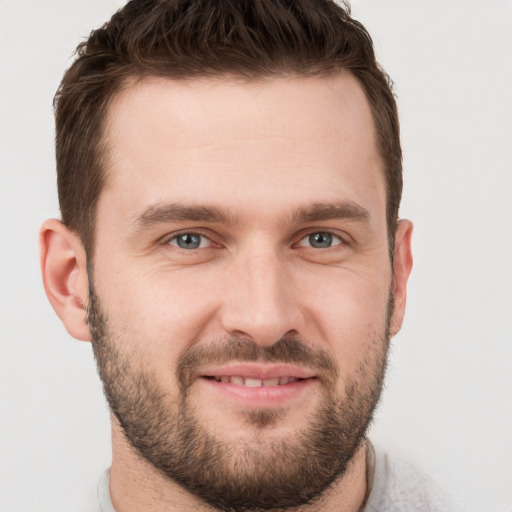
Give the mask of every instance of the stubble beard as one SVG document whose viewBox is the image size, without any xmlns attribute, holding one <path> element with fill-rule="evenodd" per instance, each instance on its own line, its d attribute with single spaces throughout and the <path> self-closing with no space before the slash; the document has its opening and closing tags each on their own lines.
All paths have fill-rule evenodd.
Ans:
<svg viewBox="0 0 512 512">
<path fill-rule="evenodd" d="M 180 391 L 175 401 L 170 402 L 170 396 L 139 359 L 119 351 L 113 334 L 108 329 L 108 319 L 104 314 L 91 284 L 88 317 L 98 369 L 110 409 L 117 419 L 128 442 L 141 456 L 163 474 L 217 510 L 242 512 L 293 509 L 312 502 L 342 476 L 364 438 L 380 396 L 385 375 L 392 297 L 389 301 L 386 328 L 370 342 L 370 350 L 354 374 L 358 377 L 347 382 L 343 396 L 336 391 L 339 370 L 334 360 L 323 350 L 312 350 L 299 338 L 283 338 L 270 347 L 262 347 L 248 340 L 230 339 L 212 347 L 192 347 L 180 357 L 175 371 Z M 204 363 L 221 363 L 234 360 L 302 364 L 319 372 L 323 398 L 307 424 L 298 430 L 294 438 L 273 437 L 271 430 L 286 412 L 279 409 L 248 410 L 241 413 L 250 433 L 257 433 L 258 442 L 242 438 L 229 442 L 210 431 L 191 401 L 189 392 L 195 368 Z"/>
</svg>

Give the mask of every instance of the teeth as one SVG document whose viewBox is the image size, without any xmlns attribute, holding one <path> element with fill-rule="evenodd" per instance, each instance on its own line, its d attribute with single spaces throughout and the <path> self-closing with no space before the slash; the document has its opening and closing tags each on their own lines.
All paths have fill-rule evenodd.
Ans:
<svg viewBox="0 0 512 512">
<path fill-rule="evenodd" d="M 285 385 L 299 380 L 298 378 L 290 377 L 285 377 L 262 380 L 263 379 L 245 378 L 238 376 L 216 376 L 212 378 L 217 382 L 227 383 L 231 383 L 237 385 L 249 387 L 253 387 L 272 386 Z"/>
<path fill-rule="evenodd" d="M 255 379 L 247 378 L 245 380 L 245 386 L 248 387 L 261 387 L 263 383 L 263 381 L 259 379 Z"/>
<path fill-rule="evenodd" d="M 241 386 L 245 385 L 245 379 L 241 377 L 238 376 L 234 376 L 230 378 L 230 382 L 237 385 L 241 385 Z"/>
</svg>

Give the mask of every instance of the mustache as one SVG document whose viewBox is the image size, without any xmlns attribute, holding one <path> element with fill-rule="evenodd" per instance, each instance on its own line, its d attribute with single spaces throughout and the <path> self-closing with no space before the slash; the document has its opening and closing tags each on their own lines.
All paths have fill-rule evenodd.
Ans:
<svg viewBox="0 0 512 512">
<path fill-rule="evenodd" d="M 251 340 L 231 337 L 221 344 L 194 346 L 187 350 L 179 359 L 176 369 L 176 378 L 184 392 L 193 382 L 198 368 L 205 365 L 222 365 L 231 362 L 259 362 L 293 364 L 304 366 L 318 374 L 321 379 L 326 381 L 332 386 L 337 379 L 339 374 L 338 366 L 332 356 L 322 349 L 312 349 L 300 337 L 283 337 L 271 346 L 262 346 Z"/>
</svg>

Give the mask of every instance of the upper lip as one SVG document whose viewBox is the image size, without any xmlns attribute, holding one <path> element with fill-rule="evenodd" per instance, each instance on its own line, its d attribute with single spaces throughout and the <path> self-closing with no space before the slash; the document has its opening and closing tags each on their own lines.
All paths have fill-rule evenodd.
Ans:
<svg viewBox="0 0 512 512">
<path fill-rule="evenodd" d="M 302 379 L 311 378 L 316 376 L 315 372 L 306 368 L 301 368 L 293 365 L 285 364 L 271 364 L 245 363 L 233 363 L 220 366 L 202 368 L 197 373 L 197 377 L 211 377 L 234 376 L 239 376 L 245 378 L 265 380 L 286 377 L 290 377 L 298 379 Z"/>
</svg>

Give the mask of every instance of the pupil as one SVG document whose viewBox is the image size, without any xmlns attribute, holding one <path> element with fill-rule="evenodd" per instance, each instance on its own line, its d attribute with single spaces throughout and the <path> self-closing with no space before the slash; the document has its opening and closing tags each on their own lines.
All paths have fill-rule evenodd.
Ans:
<svg viewBox="0 0 512 512">
<path fill-rule="evenodd" d="M 332 244 L 332 234 L 327 233 L 318 232 L 320 233 L 315 233 L 309 236 L 309 240 L 312 247 L 319 248 L 329 248 Z"/>
<path fill-rule="evenodd" d="M 179 237 L 177 241 L 180 248 L 187 249 L 191 249 L 198 248 L 200 244 L 200 238 L 198 235 L 192 234 L 184 234 Z"/>
</svg>

